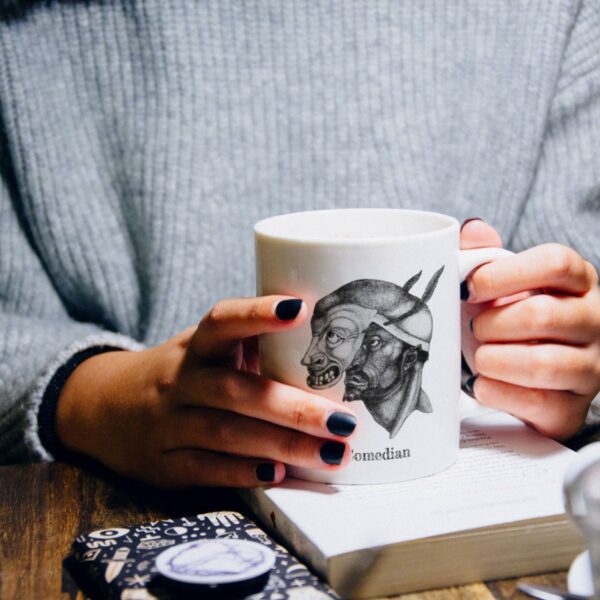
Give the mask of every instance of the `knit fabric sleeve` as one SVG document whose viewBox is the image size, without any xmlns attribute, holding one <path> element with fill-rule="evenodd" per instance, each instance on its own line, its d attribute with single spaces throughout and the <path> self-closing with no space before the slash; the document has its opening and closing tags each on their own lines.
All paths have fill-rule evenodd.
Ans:
<svg viewBox="0 0 600 600">
<path fill-rule="evenodd" d="M 11 186 L 6 153 L 0 143 L 0 422 L 0 463 L 4 464 L 32 460 L 52 460 L 52 455 L 39 440 L 38 410 L 48 384 L 58 369 L 77 353 L 88 348 L 107 347 L 133 350 L 142 349 L 141 345 L 129 337 L 105 330 L 94 324 L 77 322 L 69 314 L 27 237 L 25 220 L 19 213 L 16 186 Z"/>
<path fill-rule="evenodd" d="M 563 64 L 547 119 L 547 126 L 529 196 L 511 245 L 517 250 L 546 242 L 555 241 L 572 247 L 600 270 L 600 33 L 600 3 L 583 1 L 564 51 Z M 588 414 L 587 425 L 600 425 L 600 397 L 596 397 Z M 597 227 L 589 227 L 590 223 L 596 223 Z"/>
</svg>

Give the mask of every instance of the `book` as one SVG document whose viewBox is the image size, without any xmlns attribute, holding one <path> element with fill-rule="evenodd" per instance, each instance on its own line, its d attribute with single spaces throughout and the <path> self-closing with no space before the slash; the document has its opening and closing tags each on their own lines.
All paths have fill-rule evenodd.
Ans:
<svg viewBox="0 0 600 600">
<path fill-rule="evenodd" d="M 391 484 L 365 485 L 339 485 L 315 483 L 289 478 L 277 487 L 240 491 L 241 496 L 267 528 L 303 559 L 344 598 L 371 598 L 435 588 L 565 569 L 583 548 L 582 539 L 564 512 L 561 481 L 574 452 L 555 441 L 545 437 L 508 414 L 491 411 L 462 421 L 459 457 L 456 463 L 444 472 L 422 479 Z"/>
</svg>

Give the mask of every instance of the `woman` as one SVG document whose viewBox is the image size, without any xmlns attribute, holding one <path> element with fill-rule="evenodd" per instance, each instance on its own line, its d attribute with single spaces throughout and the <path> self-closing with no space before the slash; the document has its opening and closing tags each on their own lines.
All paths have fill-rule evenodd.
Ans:
<svg viewBox="0 0 600 600">
<path fill-rule="evenodd" d="M 593 2 L 468 3 L 335 1 L 251 2 L 185 0 L 116 2 L 0 2 L 0 350 L 0 451 L 3 462 L 85 454 L 124 474 L 163 486 L 216 485 L 250 486 L 282 481 L 286 463 L 329 469 L 344 467 L 355 421 L 348 408 L 257 375 L 255 335 L 298 326 L 307 315 L 301 299 L 278 297 L 230 299 L 253 293 L 251 224 L 264 216 L 296 210 L 342 206 L 402 206 L 484 218 L 467 223 L 462 232 L 462 247 L 506 244 L 519 254 L 480 268 L 469 281 L 469 302 L 485 309 L 472 322 L 479 341 L 473 390 L 479 402 L 509 411 L 546 434 L 565 440 L 596 420 L 593 401 L 600 388 L 600 302 L 597 283 L 600 247 L 596 242 L 600 187 L 600 14 Z M 520 301 L 496 307 L 485 303 L 525 291 Z"/>
</svg>

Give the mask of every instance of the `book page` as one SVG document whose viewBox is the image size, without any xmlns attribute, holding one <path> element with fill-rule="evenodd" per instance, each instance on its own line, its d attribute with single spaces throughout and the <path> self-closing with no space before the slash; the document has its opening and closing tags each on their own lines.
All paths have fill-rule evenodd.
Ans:
<svg viewBox="0 0 600 600">
<path fill-rule="evenodd" d="M 313 483 L 291 479 L 264 492 L 312 542 L 326 557 L 357 550 L 437 535 L 564 513 L 561 489 L 563 474 L 574 453 L 556 442 L 539 434 L 511 416 L 497 412 L 464 420 L 461 429 L 461 447 L 457 463 L 442 473 L 429 477 L 403 483 L 370 485 L 334 485 Z"/>
</svg>

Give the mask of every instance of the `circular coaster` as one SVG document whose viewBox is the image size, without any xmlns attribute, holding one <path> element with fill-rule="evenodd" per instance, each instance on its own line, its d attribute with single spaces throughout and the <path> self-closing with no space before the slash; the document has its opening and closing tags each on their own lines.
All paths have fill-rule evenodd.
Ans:
<svg viewBox="0 0 600 600">
<path fill-rule="evenodd" d="M 169 580 L 180 584 L 207 587 L 213 589 L 232 589 L 239 585 L 245 588 L 256 583 L 264 585 L 275 562 L 275 553 L 268 547 L 256 542 L 233 539 L 209 539 L 189 542 L 174 546 L 160 553 L 155 560 L 156 569 L 160 575 Z"/>
</svg>

